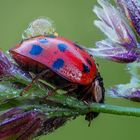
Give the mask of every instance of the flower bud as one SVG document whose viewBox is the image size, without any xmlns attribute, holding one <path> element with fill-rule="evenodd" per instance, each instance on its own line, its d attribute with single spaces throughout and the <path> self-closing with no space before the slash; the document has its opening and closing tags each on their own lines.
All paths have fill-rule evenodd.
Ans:
<svg viewBox="0 0 140 140">
<path fill-rule="evenodd" d="M 86 50 L 91 54 L 91 55 L 107 59 L 118 62 L 123 63 L 128 63 L 136 61 L 139 61 L 140 55 L 139 45 L 137 41 L 134 33 L 126 19 L 126 17 L 116 8 L 107 1 L 103 0 L 98 0 L 98 2 L 101 6 L 102 7 L 95 6 L 93 10 L 96 14 L 100 20 L 97 20 L 94 22 L 97 27 L 108 37 L 106 40 L 98 41 L 96 44 L 96 48 L 90 48 Z M 120 1 L 124 1 L 122 0 L 118 0 L 118 4 Z M 126 0 L 129 1 L 131 0 Z"/>
<path fill-rule="evenodd" d="M 140 37 L 140 4 L 139 0 L 116 0 L 116 1 L 119 6 L 124 12 L 130 22 L 130 24 L 135 30 L 138 34 Z"/>
<path fill-rule="evenodd" d="M 13 64 L 9 61 L 5 54 L 1 51 L 0 52 L 0 76 L 12 75 L 11 74 L 11 69 L 13 68 Z"/>
<path fill-rule="evenodd" d="M 41 129 L 42 124 L 44 116 L 40 113 L 37 111 L 31 111 L 23 112 L 23 111 L 16 108 L 10 110 L 4 114 L 3 113 L 0 117 L 3 118 L 2 116 L 5 116 L 5 119 L 1 122 L 0 123 L 0 139 L 6 140 L 7 139 L 13 140 L 17 139 L 22 140 L 26 139 L 26 140 L 30 139 L 30 138 L 35 136 Z M 14 113 L 11 112 L 13 111 Z"/>
<path fill-rule="evenodd" d="M 133 64 L 129 64 L 128 67 L 129 73 L 131 74 L 131 78 L 130 83 L 126 84 L 124 84 L 116 85 L 115 87 L 108 89 L 107 94 L 108 92 L 111 97 L 120 97 L 131 100 L 136 102 L 140 102 L 140 82 L 139 84 L 140 79 L 139 72 L 140 64 L 138 63 L 131 63 Z"/>
</svg>

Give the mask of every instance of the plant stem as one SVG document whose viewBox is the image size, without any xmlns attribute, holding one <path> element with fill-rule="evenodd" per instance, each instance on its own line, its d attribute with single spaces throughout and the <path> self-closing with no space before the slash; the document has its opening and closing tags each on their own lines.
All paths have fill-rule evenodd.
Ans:
<svg viewBox="0 0 140 140">
<path fill-rule="evenodd" d="M 51 96 L 46 99 L 47 100 L 53 101 L 59 103 L 63 105 L 65 109 L 64 110 L 67 108 L 67 109 L 71 109 L 71 112 L 73 109 L 73 112 L 77 112 L 77 114 L 82 115 L 86 114 L 86 113 L 91 111 L 95 112 L 99 112 L 111 114 L 120 115 L 129 116 L 133 116 L 140 117 L 140 110 L 139 108 L 125 107 L 113 105 L 106 104 L 92 103 L 91 105 L 87 105 L 80 101 L 74 98 L 62 95 L 54 95 L 56 96 Z M 20 107 L 25 105 L 30 108 L 31 105 L 31 108 L 43 108 L 44 111 L 44 109 L 43 105 L 40 105 L 39 102 L 39 98 L 34 98 L 34 100 L 31 100 L 27 98 L 15 98 L 17 99 L 6 100 L 8 101 L 0 105 L 0 111 L 2 111 L 15 107 Z M 71 114 L 69 113 L 64 113 L 64 116 L 68 116 Z M 47 107 L 46 108 L 47 110 Z"/>
<path fill-rule="evenodd" d="M 60 99 L 59 97 L 60 95 L 57 95 L 53 97 L 48 98 L 53 101 L 58 102 L 66 106 L 73 108 L 77 110 L 81 113 L 81 115 L 86 113 L 90 111 L 96 112 L 100 113 L 99 112 L 105 113 L 118 115 L 131 116 L 140 117 L 140 109 L 138 108 L 129 107 L 125 107 L 113 105 L 105 104 L 93 103 L 90 105 L 89 106 L 80 101 L 77 100 L 77 99 L 70 97 L 62 96 L 62 94 Z"/>
<path fill-rule="evenodd" d="M 118 106 L 106 104 L 98 104 L 96 103 L 95 105 L 95 103 L 91 105 L 90 108 L 91 111 L 98 112 L 106 113 L 113 114 L 117 115 L 130 116 L 140 117 L 140 109 L 139 108 L 127 107 Z"/>
</svg>

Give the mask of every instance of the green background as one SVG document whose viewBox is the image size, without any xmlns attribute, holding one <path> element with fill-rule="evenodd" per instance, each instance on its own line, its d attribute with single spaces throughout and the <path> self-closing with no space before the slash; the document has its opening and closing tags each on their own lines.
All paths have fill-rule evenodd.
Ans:
<svg viewBox="0 0 140 140">
<path fill-rule="evenodd" d="M 31 21 L 39 17 L 45 16 L 50 18 L 55 21 L 55 25 L 59 34 L 69 39 L 77 42 L 88 47 L 94 47 L 94 43 L 98 40 L 102 39 L 105 37 L 93 24 L 93 20 L 97 18 L 92 11 L 93 6 L 97 2 L 93 0 L 0 0 L 0 48 L 5 51 L 13 46 L 21 40 L 21 35 L 23 31 Z M 88 123 L 84 119 L 84 117 L 80 117 L 74 120 L 69 122 L 64 126 L 57 130 L 53 133 L 47 136 L 40 137 L 40 140 L 69 140 L 76 139 L 83 140 L 87 139 L 102 140 L 102 139 L 107 140 L 134 140 L 139 139 L 140 122 L 140 118 L 119 116 L 105 114 L 101 114 L 97 119 L 93 120 L 91 127 L 88 127 Z M 121 83 L 127 83 L 129 80 L 129 76 L 126 71 L 124 64 L 118 64 L 111 62 L 97 59 L 98 64 L 99 63 L 102 76 L 104 79 L 105 87 L 113 86 L 113 85 Z M 123 100 L 114 99 L 112 100 L 108 98 L 105 102 L 127 106 L 135 106 L 139 107 L 140 105 L 135 103 L 130 102 Z"/>
</svg>

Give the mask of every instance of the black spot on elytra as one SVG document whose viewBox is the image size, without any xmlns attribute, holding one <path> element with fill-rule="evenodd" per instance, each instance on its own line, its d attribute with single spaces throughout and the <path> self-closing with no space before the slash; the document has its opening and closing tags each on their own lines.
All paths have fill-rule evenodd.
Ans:
<svg viewBox="0 0 140 140">
<path fill-rule="evenodd" d="M 83 72 L 86 73 L 90 72 L 90 70 L 88 66 L 84 64 L 83 65 Z"/>
<path fill-rule="evenodd" d="M 86 59 L 88 64 L 91 66 L 92 66 L 92 63 L 88 58 Z"/>
<path fill-rule="evenodd" d="M 59 52 L 56 51 L 54 51 L 54 55 L 55 55 Z"/>
</svg>

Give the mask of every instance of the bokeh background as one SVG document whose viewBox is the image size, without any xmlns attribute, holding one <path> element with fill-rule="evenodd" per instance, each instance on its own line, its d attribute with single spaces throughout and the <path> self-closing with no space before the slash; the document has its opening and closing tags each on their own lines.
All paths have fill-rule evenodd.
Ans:
<svg viewBox="0 0 140 140">
<path fill-rule="evenodd" d="M 94 25 L 93 27 L 93 22 L 96 18 L 92 11 L 93 6 L 96 4 L 96 0 L 0 0 L 0 48 L 5 51 L 6 51 L 17 43 L 21 40 L 21 35 L 24 30 L 31 21 L 37 18 L 42 16 L 51 18 L 54 22 L 58 33 L 63 36 L 80 44 L 84 45 L 88 47 L 94 47 L 96 41 L 104 38 L 105 37 Z M 97 119 L 93 120 L 91 127 L 88 127 L 88 123 L 84 119 L 84 117 L 80 117 L 74 120 L 69 122 L 64 126 L 57 130 L 53 133 L 46 136 L 40 137 L 40 140 L 69 140 L 76 139 L 83 140 L 87 139 L 102 140 L 135 140 L 139 139 L 140 122 L 140 118 L 119 116 L 105 114 L 101 114 Z M 113 85 L 121 83 L 127 83 L 129 80 L 129 75 L 126 71 L 126 68 L 124 64 L 119 64 L 111 62 L 104 60 L 96 59 L 100 66 L 100 71 L 104 79 L 105 87 L 113 86 Z M 123 100 L 106 98 L 107 103 L 115 104 L 127 106 L 132 106 L 139 107 L 140 105 L 135 103 L 130 102 Z"/>
</svg>

